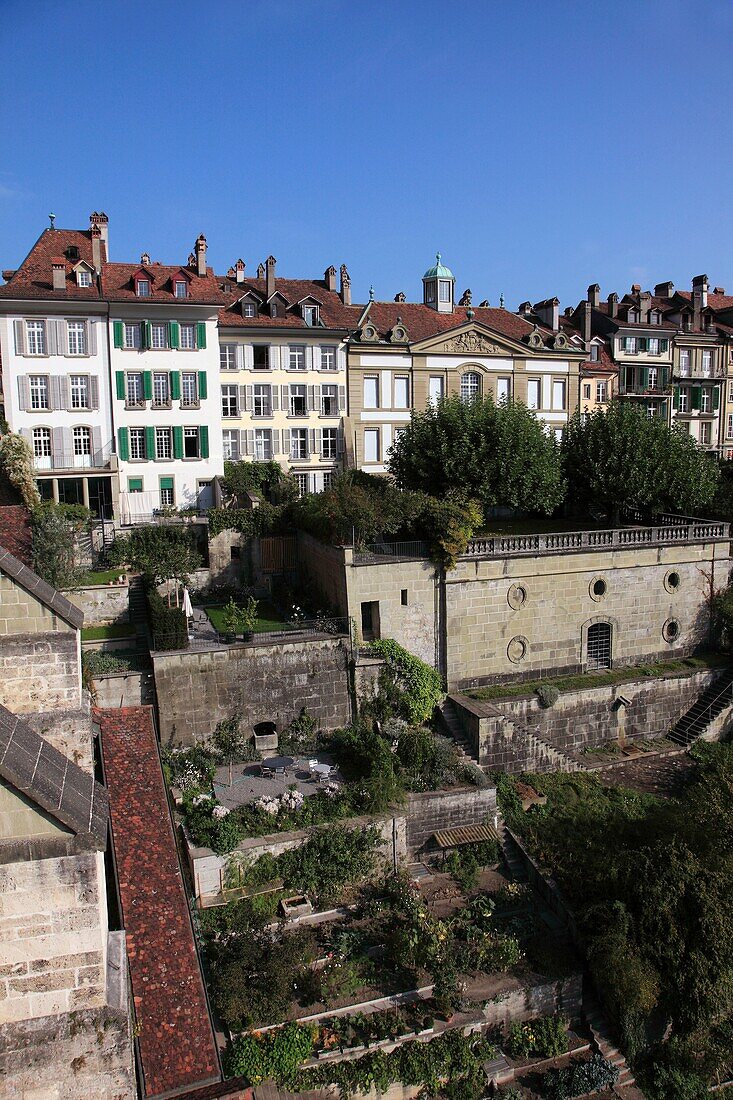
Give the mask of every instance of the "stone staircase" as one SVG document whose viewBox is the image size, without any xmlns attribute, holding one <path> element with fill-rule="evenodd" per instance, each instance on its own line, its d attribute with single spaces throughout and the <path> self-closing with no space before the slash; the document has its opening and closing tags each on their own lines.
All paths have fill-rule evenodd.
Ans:
<svg viewBox="0 0 733 1100">
<path fill-rule="evenodd" d="M 668 740 L 686 748 L 707 732 L 712 724 L 733 702 L 733 671 L 725 673 L 704 690 L 689 710 L 680 718 L 667 735 Z"/>
<path fill-rule="evenodd" d="M 604 1013 L 594 993 L 587 992 L 587 984 L 583 1004 L 583 1014 L 593 1037 L 593 1042 L 602 1056 L 619 1070 L 619 1076 L 613 1091 L 620 1092 L 635 1085 L 635 1079 L 623 1055 L 614 1042 Z"/>
<path fill-rule="evenodd" d="M 129 609 L 130 621 L 136 630 L 136 648 L 146 651 L 150 648 L 149 644 L 148 629 L 147 605 L 141 576 L 132 574 L 129 578 Z"/>
<path fill-rule="evenodd" d="M 508 830 L 504 821 L 500 818 L 498 827 L 499 839 L 504 861 L 514 882 L 526 882 L 528 878 L 525 862 L 515 841 Z"/>
<path fill-rule="evenodd" d="M 453 741 L 461 758 L 468 762 L 478 766 L 478 758 L 466 735 L 465 730 L 459 716 L 456 708 L 450 696 L 447 696 L 436 709 L 438 718 L 445 732 Z"/>
</svg>

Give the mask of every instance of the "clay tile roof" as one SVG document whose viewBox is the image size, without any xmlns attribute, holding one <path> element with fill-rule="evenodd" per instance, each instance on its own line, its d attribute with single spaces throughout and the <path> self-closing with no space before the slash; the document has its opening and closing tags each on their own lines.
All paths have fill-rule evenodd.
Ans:
<svg viewBox="0 0 733 1100">
<path fill-rule="evenodd" d="M 321 328 L 343 331 L 351 331 L 356 328 L 363 306 L 344 306 L 337 292 L 328 290 L 324 280 L 276 279 L 275 291 L 287 304 L 285 315 L 275 318 L 270 316 L 267 307 L 253 318 L 243 318 L 239 301 L 251 291 L 263 301 L 266 297 L 266 281 L 262 279 L 248 279 L 241 283 L 228 277 L 220 277 L 219 282 L 229 287 L 232 293 L 225 298 L 228 304 L 219 314 L 219 323 L 221 327 L 303 328 L 317 334 Z M 297 304 L 308 298 L 315 298 L 320 307 L 321 326 L 314 328 L 306 324 Z"/>
<path fill-rule="evenodd" d="M 0 545 L 0 572 L 4 573 L 9 576 L 29 593 L 71 625 L 79 630 L 83 624 L 84 616 L 82 611 L 41 578 L 5 548 Z"/>
<path fill-rule="evenodd" d="M 467 309 L 472 308 L 475 322 L 519 342 L 534 330 L 533 324 L 511 312 L 500 308 L 484 307 L 456 307 L 452 313 L 439 313 L 429 306 L 419 303 L 374 302 L 369 305 L 368 320 L 375 324 L 381 337 L 386 338 L 400 318 L 407 332 L 411 344 L 459 327 L 468 323 Z"/>
<path fill-rule="evenodd" d="M 94 778 L 39 735 L 29 724 L 0 705 L 0 776 L 74 833 L 85 846 L 100 850 L 106 848 L 108 812 L 107 792 Z"/>
<path fill-rule="evenodd" d="M 209 267 L 205 276 L 199 276 L 195 269 L 185 268 L 189 277 L 187 298 L 175 298 L 173 280 L 181 275 L 182 265 L 145 264 L 144 270 L 141 264 L 105 263 L 102 268 L 102 296 L 112 301 L 134 301 L 140 303 L 162 301 L 184 307 L 189 303 L 222 305 L 226 299 L 220 288 L 220 282 Z M 150 295 L 143 298 L 136 295 L 133 276 L 142 270 L 149 274 L 152 282 Z"/>
<path fill-rule="evenodd" d="M 0 298 L 21 299 L 47 298 L 60 299 L 99 300 L 100 296 L 99 289 L 92 280 L 92 287 L 79 287 L 70 265 L 83 258 L 92 266 L 93 261 L 91 234 L 87 231 L 46 228 L 38 239 L 22 263 L 12 274 L 9 282 L 0 287 Z M 64 263 L 67 267 L 64 290 L 54 290 L 52 280 L 52 263 Z M 64 254 L 68 248 L 78 248 L 78 258 L 68 263 Z M 102 260 L 105 256 L 105 246 L 102 240 L 100 244 Z"/>
<path fill-rule="evenodd" d="M 4 474 L 0 471 L 0 547 L 3 547 L 24 564 L 30 567 L 32 563 L 32 537 L 28 510 L 23 503 L 20 493 L 11 483 Z"/>
<path fill-rule="evenodd" d="M 717 310 L 726 310 L 733 309 L 733 296 L 717 294 L 709 292 L 707 297 L 708 303 L 708 307 Z M 678 296 L 686 299 L 692 301 L 692 295 L 690 291 L 677 291 Z"/>
</svg>

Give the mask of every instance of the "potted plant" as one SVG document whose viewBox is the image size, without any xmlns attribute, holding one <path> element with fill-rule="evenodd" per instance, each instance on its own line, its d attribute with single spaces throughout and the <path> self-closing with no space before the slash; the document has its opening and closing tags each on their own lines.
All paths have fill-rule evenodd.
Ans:
<svg viewBox="0 0 733 1100">
<path fill-rule="evenodd" d="M 231 598 L 222 610 L 222 623 L 224 638 L 227 643 L 233 642 L 239 629 L 241 610 L 233 598 Z"/>
<path fill-rule="evenodd" d="M 242 607 L 239 608 L 239 622 L 244 640 L 251 640 L 253 631 L 258 617 L 258 602 L 254 597 L 250 596 Z"/>
</svg>

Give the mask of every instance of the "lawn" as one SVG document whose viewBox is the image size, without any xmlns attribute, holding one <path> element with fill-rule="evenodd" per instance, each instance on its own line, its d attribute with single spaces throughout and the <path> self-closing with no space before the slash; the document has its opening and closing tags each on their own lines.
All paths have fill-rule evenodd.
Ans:
<svg viewBox="0 0 733 1100">
<path fill-rule="evenodd" d="M 126 571 L 122 569 L 111 569 L 104 571 L 91 571 L 84 574 L 79 583 L 81 587 L 96 585 L 105 585 L 117 580 L 120 576 L 124 575 Z"/>
<path fill-rule="evenodd" d="M 112 640 L 122 638 L 126 638 L 134 636 L 136 632 L 134 625 L 127 623 L 122 623 L 84 628 L 81 630 L 82 641 L 89 641 Z"/>
<path fill-rule="evenodd" d="M 571 532 L 608 528 L 608 523 L 600 524 L 591 517 L 586 517 L 579 519 L 536 517 L 497 517 L 492 519 L 474 537 L 484 538 L 489 537 L 534 535 Z"/>
<path fill-rule="evenodd" d="M 282 630 L 285 625 L 289 629 L 297 629 L 293 624 L 288 624 L 270 602 L 266 600 L 259 600 L 258 605 L 258 617 L 253 629 L 254 633 L 259 633 Z M 223 613 L 224 605 L 209 605 L 204 608 L 207 615 L 212 624 L 218 632 L 224 634 Z"/>
</svg>

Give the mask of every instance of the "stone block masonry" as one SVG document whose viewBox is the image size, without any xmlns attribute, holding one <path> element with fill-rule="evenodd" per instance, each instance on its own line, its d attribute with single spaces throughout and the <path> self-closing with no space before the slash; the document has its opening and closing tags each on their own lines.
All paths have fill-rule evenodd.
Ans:
<svg viewBox="0 0 733 1100">
<path fill-rule="evenodd" d="M 80 656 L 77 632 L 54 631 L 46 633 L 0 634 L 0 703 L 15 713 L 25 715 L 53 709 L 73 710 L 81 707 L 80 672 Z"/>
<path fill-rule="evenodd" d="M 164 744 L 188 745 L 208 739 L 219 721 L 238 715 L 245 731 L 261 721 L 273 721 L 281 730 L 305 708 L 327 730 L 346 725 L 351 719 L 348 667 L 350 652 L 348 639 L 329 636 L 322 639 L 266 645 L 237 645 L 225 648 L 158 653 L 153 656 L 155 683 L 158 701 L 161 739 Z"/>
<path fill-rule="evenodd" d="M 129 585 L 126 583 L 122 584 L 88 586 L 64 593 L 84 614 L 84 626 L 92 626 L 97 624 L 120 623 L 129 622 Z"/>
</svg>

